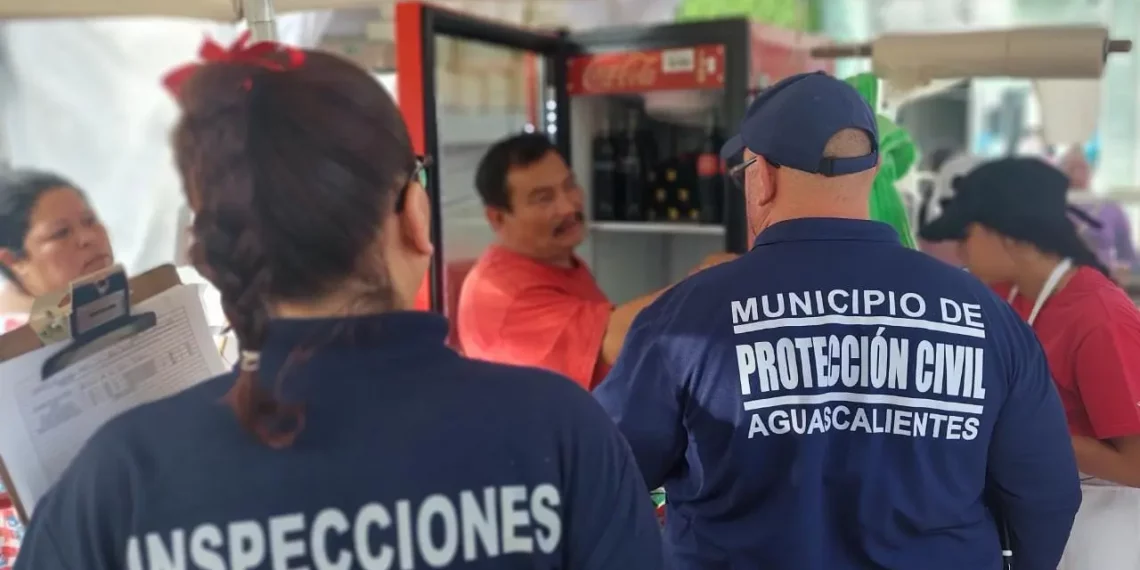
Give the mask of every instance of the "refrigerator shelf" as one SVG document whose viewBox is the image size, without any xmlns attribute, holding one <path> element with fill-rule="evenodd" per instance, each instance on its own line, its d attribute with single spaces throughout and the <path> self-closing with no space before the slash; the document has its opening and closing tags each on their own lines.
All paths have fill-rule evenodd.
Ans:
<svg viewBox="0 0 1140 570">
<path fill-rule="evenodd" d="M 590 223 L 589 228 L 595 232 L 622 233 L 631 233 L 672 234 L 722 236 L 726 232 L 723 225 L 689 223 L 679 222 L 633 222 L 611 221 L 595 221 Z"/>
</svg>

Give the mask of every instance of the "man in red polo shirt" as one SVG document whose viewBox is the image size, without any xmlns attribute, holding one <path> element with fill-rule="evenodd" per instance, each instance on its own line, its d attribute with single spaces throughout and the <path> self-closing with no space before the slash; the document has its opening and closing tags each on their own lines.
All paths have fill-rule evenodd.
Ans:
<svg viewBox="0 0 1140 570">
<path fill-rule="evenodd" d="M 586 264 L 573 253 L 586 237 L 583 191 L 562 156 L 543 134 L 521 134 L 498 142 L 486 153 L 477 170 L 475 184 L 484 204 L 487 218 L 499 241 L 487 249 L 464 280 L 457 313 L 459 344 L 467 356 L 505 363 L 535 366 L 557 371 L 589 390 L 602 379 L 617 356 L 633 318 L 662 292 L 654 292 L 616 307 L 610 303 L 597 285 Z M 715 254 L 706 259 L 699 269 L 732 259 L 732 254 Z"/>
</svg>

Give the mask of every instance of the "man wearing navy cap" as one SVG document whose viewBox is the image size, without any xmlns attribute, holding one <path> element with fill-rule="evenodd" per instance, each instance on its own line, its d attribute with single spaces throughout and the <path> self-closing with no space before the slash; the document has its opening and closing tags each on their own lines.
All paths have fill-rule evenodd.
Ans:
<svg viewBox="0 0 1140 570">
<path fill-rule="evenodd" d="M 664 485 L 669 496 L 665 538 L 675 570 L 995 570 L 1002 567 L 1001 529 L 1006 527 L 1015 570 L 1055 570 L 1081 499 L 1077 472 L 1061 407 L 1039 344 L 1025 323 L 984 285 L 963 271 L 902 246 L 892 227 L 868 220 L 868 198 L 878 161 L 875 114 L 852 87 L 823 73 L 795 75 L 769 88 L 751 105 L 737 135 L 723 149 L 726 159 L 744 154 L 732 173 L 743 185 L 755 247 L 740 259 L 696 274 L 667 292 L 636 319 L 614 368 L 594 393 L 630 442 L 649 489 Z"/>
</svg>

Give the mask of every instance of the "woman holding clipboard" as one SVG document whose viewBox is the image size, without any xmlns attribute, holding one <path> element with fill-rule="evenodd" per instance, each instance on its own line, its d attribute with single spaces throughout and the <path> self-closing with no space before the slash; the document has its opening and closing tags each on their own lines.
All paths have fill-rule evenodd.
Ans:
<svg viewBox="0 0 1140 570">
<path fill-rule="evenodd" d="M 921 230 L 924 238 L 934 241 L 958 240 L 962 259 L 972 274 L 991 284 L 1033 328 L 1044 349 L 1065 411 L 1082 479 L 1083 501 L 1059 570 L 1136 570 L 1140 564 L 1140 451 L 1140 312 L 1077 232 L 1068 215 L 1082 215 L 1066 205 L 1067 177 L 1052 166 L 1033 158 L 1009 158 L 983 164 L 955 182 L 956 194 L 945 204 L 942 215 Z"/>
<path fill-rule="evenodd" d="M 554 373 L 467 360 L 445 346 L 448 324 L 436 314 L 408 310 L 432 258 L 429 199 L 424 187 L 424 161 L 415 157 L 401 116 L 390 96 L 370 73 L 336 56 L 264 43 L 247 46 L 242 39 L 229 49 L 210 44 L 201 51 L 210 60 L 172 72 L 166 82 L 183 110 L 172 145 L 194 215 L 192 256 L 196 266 L 218 289 L 241 350 L 235 371 L 117 417 L 95 434 L 52 490 L 36 506 L 16 569 L 301 568 L 401 568 L 657 570 L 663 567 L 660 534 L 636 464 L 620 434 L 587 392 Z"/>
<path fill-rule="evenodd" d="M 74 279 L 109 266 L 114 262 L 107 232 L 84 195 L 74 184 L 53 173 L 19 169 L 0 174 L 0 335 L 26 323 L 35 297 L 64 288 Z M 19 549 L 23 529 L 4 486 L 0 483 L 0 570 L 10 570 Z"/>
</svg>

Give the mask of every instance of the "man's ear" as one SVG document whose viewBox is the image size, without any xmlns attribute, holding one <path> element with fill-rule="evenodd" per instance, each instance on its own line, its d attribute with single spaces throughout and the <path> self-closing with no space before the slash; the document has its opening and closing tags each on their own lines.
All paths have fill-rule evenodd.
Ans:
<svg viewBox="0 0 1140 570">
<path fill-rule="evenodd" d="M 505 223 L 507 214 L 503 209 L 492 206 L 484 206 L 485 216 L 489 224 L 494 231 L 499 231 Z"/>
<path fill-rule="evenodd" d="M 776 180 L 777 168 L 771 165 L 762 157 L 758 155 L 756 164 L 750 170 L 746 184 L 748 194 L 752 195 L 754 203 L 760 206 L 766 206 L 776 199 Z"/>
</svg>

